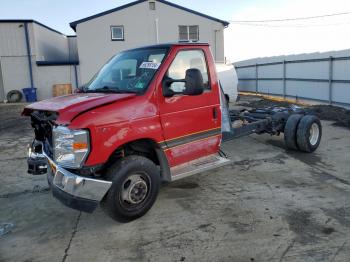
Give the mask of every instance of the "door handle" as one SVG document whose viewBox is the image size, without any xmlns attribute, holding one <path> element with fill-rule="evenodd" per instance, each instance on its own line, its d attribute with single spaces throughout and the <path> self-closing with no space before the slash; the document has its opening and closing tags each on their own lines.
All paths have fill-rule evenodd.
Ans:
<svg viewBox="0 0 350 262">
<path fill-rule="evenodd" d="M 216 107 L 214 107 L 213 110 L 213 118 L 216 119 L 217 119 L 218 116 L 218 112 Z"/>
</svg>

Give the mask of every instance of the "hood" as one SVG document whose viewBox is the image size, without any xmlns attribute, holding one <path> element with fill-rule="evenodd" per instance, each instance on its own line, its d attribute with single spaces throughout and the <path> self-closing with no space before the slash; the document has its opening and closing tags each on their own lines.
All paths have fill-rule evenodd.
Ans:
<svg viewBox="0 0 350 262">
<path fill-rule="evenodd" d="M 57 123 L 68 123 L 72 121 L 76 116 L 81 114 L 89 110 L 108 104 L 135 96 L 135 94 L 115 94 L 93 93 L 79 93 L 73 95 L 57 97 L 50 99 L 34 103 L 27 106 L 24 110 L 22 114 L 28 116 L 35 110 L 44 111 L 57 112 L 59 116 Z"/>
</svg>

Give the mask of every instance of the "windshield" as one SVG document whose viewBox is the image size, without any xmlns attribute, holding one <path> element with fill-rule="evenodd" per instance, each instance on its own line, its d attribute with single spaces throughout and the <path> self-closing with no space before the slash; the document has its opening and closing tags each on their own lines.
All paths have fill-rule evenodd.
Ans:
<svg viewBox="0 0 350 262">
<path fill-rule="evenodd" d="M 138 49 L 140 50 L 135 50 L 123 52 L 115 56 L 108 62 L 102 68 L 84 88 L 84 92 L 102 92 L 125 93 L 144 93 L 161 64 L 167 52 L 167 49 Z"/>
</svg>

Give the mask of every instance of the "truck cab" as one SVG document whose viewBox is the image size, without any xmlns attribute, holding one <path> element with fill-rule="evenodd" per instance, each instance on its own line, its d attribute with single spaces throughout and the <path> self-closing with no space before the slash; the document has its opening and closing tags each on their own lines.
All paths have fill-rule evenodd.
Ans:
<svg viewBox="0 0 350 262">
<path fill-rule="evenodd" d="M 36 174 L 48 173 L 48 180 L 55 197 L 68 206 L 80 210 L 91 212 L 101 203 L 112 217 L 119 221 L 132 220 L 144 214 L 154 204 L 161 181 L 172 181 L 228 163 L 228 160 L 218 155 L 222 136 L 221 127 L 220 91 L 214 61 L 208 44 L 198 44 L 182 43 L 150 46 L 126 51 L 116 55 L 95 75 L 91 81 L 74 94 L 35 103 L 26 107 L 23 114 L 31 117 L 35 135 L 35 139 L 30 147 L 28 161 L 29 173 Z"/>
<path fill-rule="evenodd" d="M 252 110 L 228 111 L 225 95 L 220 86 L 213 58 L 208 44 L 194 43 L 177 43 L 150 46 L 124 51 L 111 58 L 93 78 L 73 95 L 58 97 L 28 105 L 22 114 L 30 117 L 35 137 L 28 150 L 28 173 L 35 175 L 47 174 L 48 182 L 55 197 L 68 207 L 92 213 L 99 204 L 116 221 L 127 222 L 142 216 L 151 208 L 155 201 L 162 181 L 169 182 L 228 164 L 230 161 L 220 149 L 221 142 L 252 134 L 262 134 L 279 135 L 283 133 L 287 148 L 310 153 L 318 148 L 322 134 L 321 123 L 317 117 L 309 115 L 300 107 L 283 108 L 279 107 Z M 237 128 L 232 128 L 232 122 L 240 122 Z"/>
</svg>

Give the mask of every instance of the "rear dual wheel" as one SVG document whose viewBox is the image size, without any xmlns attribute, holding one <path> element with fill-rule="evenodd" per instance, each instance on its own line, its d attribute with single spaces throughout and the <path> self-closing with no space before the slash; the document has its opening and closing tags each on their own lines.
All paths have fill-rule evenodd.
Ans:
<svg viewBox="0 0 350 262">
<path fill-rule="evenodd" d="M 322 135 L 322 128 L 320 120 L 316 116 L 310 115 L 305 116 L 298 114 L 294 114 L 289 117 L 286 124 L 284 132 L 284 136 L 286 145 L 288 149 L 297 150 L 310 153 L 315 151 L 318 147 L 320 143 Z"/>
<path fill-rule="evenodd" d="M 304 115 L 298 114 L 294 114 L 289 117 L 285 126 L 284 133 L 284 137 L 285 143 L 288 149 L 297 150 L 298 150 L 297 139 L 297 131 L 298 125 L 303 116 Z"/>
<path fill-rule="evenodd" d="M 298 147 L 301 151 L 306 152 L 311 152 L 315 151 L 318 147 L 320 143 L 322 135 L 322 128 L 320 120 L 315 116 L 309 115 L 302 117 L 298 126 L 297 135 L 297 141 Z"/>
</svg>

